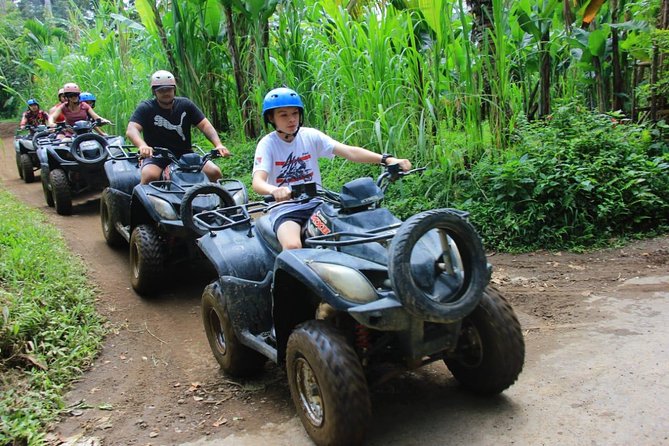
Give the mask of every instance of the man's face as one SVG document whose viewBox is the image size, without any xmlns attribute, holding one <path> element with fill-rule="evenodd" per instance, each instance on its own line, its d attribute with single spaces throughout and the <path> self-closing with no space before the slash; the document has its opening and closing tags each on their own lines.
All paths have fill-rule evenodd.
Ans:
<svg viewBox="0 0 669 446">
<path fill-rule="evenodd" d="M 153 91 L 157 101 L 161 107 L 166 108 L 171 108 L 174 101 L 175 95 L 175 87 L 171 86 L 156 88 Z"/>
<path fill-rule="evenodd" d="M 34 113 L 36 113 L 38 111 L 39 107 L 39 105 L 37 104 L 33 104 L 29 106 L 30 111 Z"/>
<path fill-rule="evenodd" d="M 289 134 L 295 133 L 299 125 L 300 117 L 300 109 L 297 107 L 281 107 L 272 111 L 272 112 L 269 118 L 272 123 L 274 123 L 276 129 Z"/>
<path fill-rule="evenodd" d="M 60 94 L 58 97 L 60 102 L 63 103 L 67 102 L 66 97 L 65 99 L 65 94 Z"/>
</svg>

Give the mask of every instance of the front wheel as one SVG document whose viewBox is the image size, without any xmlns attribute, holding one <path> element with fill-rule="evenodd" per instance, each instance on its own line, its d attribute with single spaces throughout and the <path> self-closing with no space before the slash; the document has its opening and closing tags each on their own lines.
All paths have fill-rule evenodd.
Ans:
<svg viewBox="0 0 669 446">
<path fill-rule="evenodd" d="M 227 299 L 222 293 L 219 284 L 215 282 L 206 287 L 202 296 L 202 318 L 206 334 L 211 350 L 224 373 L 234 377 L 246 377 L 257 373 L 263 366 L 267 358 L 241 343 L 235 333 L 229 313 Z"/>
<path fill-rule="evenodd" d="M 512 385 L 517 379 L 524 365 L 525 346 L 520 324 L 511 306 L 497 290 L 491 287 L 487 287 L 477 308 L 463 320 L 456 350 L 445 362 L 455 378 L 465 387 L 478 394 L 489 395 L 500 393 Z"/>
<path fill-rule="evenodd" d="M 30 155 L 24 153 L 20 155 L 21 170 L 22 170 L 21 178 L 23 178 L 26 183 L 31 183 L 35 180 L 34 171 L 34 167 Z"/>
<path fill-rule="evenodd" d="M 49 180 L 51 187 L 52 197 L 55 207 L 57 213 L 61 215 L 71 215 L 72 211 L 72 200 L 70 187 L 65 172 L 61 169 L 55 169 L 49 172 Z"/>
<path fill-rule="evenodd" d="M 130 240 L 130 253 L 131 283 L 134 290 L 141 295 L 151 295 L 156 293 L 160 288 L 161 281 L 165 279 L 163 276 L 165 257 L 165 247 L 156 229 L 152 226 L 144 224 L 136 227 L 133 231 Z"/>
<path fill-rule="evenodd" d="M 126 241 L 116 229 L 111 206 L 111 195 L 109 188 L 105 188 L 101 194 L 100 205 L 100 213 L 102 232 L 108 246 L 113 247 L 119 247 Z"/>
<path fill-rule="evenodd" d="M 301 421 L 310 437 L 318 445 L 359 445 L 363 442 L 371 414 L 371 404 L 368 387 L 361 364 L 354 350 L 342 334 L 333 327 L 322 321 L 308 321 L 298 326 L 289 337 L 286 354 L 287 372 L 291 396 Z"/>
<path fill-rule="evenodd" d="M 21 154 L 17 152 L 15 157 L 16 159 L 16 164 L 19 175 L 22 180 L 24 177 L 24 175 L 21 163 Z"/>
<path fill-rule="evenodd" d="M 40 174 L 43 193 L 46 202 L 49 207 L 54 207 L 54 202 L 52 193 L 50 189 L 49 182 L 49 175 L 46 169 L 42 168 Z"/>
</svg>

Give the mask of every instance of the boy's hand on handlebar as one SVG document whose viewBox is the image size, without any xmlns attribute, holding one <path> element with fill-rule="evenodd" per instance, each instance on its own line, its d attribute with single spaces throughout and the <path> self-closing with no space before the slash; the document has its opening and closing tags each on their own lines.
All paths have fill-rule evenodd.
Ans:
<svg viewBox="0 0 669 446">
<path fill-rule="evenodd" d="M 279 187 L 273 190 L 272 190 L 271 194 L 274 198 L 276 202 L 279 202 L 289 200 L 293 198 L 291 189 L 287 187 Z"/>
<path fill-rule="evenodd" d="M 400 168 L 405 172 L 411 170 L 412 166 L 411 162 L 407 159 L 400 159 L 392 157 L 389 157 L 387 161 L 388 164 L 399 164 Z"/>
<path fill-rule="evenodd" d="M 138 152 L 141 158 L 149 158 L 153 156 L 153 148 L 147 145 L 143 145 L 138 148 Z"/>
</svg>

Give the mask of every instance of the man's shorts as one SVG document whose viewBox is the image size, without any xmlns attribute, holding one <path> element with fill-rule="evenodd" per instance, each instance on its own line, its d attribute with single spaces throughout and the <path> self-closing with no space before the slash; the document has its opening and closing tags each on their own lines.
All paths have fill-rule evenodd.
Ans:
<svg viewBox="0 0 669 446">
<path fill-rule="evenodd" d="M 143 168 L 147 165 L 155 165 L 159 167 L 163 171 L 171 162 L 170 158 L 165 157 L 151 157 L 147 158 L 143 158 L 141 162 L 141 168 Z"/>
</svg>

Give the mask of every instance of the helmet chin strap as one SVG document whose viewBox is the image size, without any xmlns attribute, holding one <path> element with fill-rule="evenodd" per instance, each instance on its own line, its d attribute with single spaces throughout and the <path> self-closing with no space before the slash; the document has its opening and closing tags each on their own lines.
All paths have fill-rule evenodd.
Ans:
<svg viewBox="0 0 669 446">
<path fill-rule="evenodd" d="M 295 138 L 299 131 L 301 127 L 299 124 L 295 132 L 291 133 L 285 132 L 281 130 L 275 128 L 275 131 L 281 135 L 285 135 L 286 136 L 282 138 L 288 140 L 289 139 L 291 140 Z"/>
</svg>

